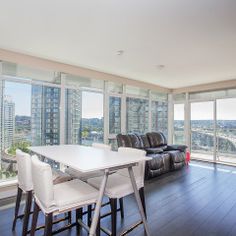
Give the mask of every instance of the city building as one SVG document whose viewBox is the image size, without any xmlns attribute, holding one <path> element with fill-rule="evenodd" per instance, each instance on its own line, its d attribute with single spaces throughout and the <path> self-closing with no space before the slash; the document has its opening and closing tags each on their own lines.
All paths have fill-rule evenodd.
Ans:
<svg viewBox="0 0 236 236">
<path fill-rule="evenodd" d="M 34 85 L 32 87 L 32 92 L 31 97 L 32 95 L 31 112 L 31 123 L 32 141 L 32 145 L 36 146 L 41 145 L 55 145 L 60 143 L 60 118 L 59 114 L 60 110 L 60 89 L 51 87 Z"/>
<path fill-rule="evenodd" d="M 65 98 L 65 110 L 66 116 L 65 114 L 66 120 L 66 126 L 65 124 L 66 130 L 65 129 L 66 136 L 66 143 L 69 144 L 80 144 L 81 142 L 81 121 L 82 117 L 81 102 L 81 91 L 80 91 L 73 89 L 66 89 Z"/>
<path fill-rule="evenodd" d="M 4 96 L 3 101 L 3 116 L 4 122 L 0 124 L 2 124 L 2 129 L 1 131 L 3 136 L 2 141 L 2 150 L 4 150 L 12 145 L 14 140 L 15 126 L 15 104 L 10 96 Z"/>
</svg>

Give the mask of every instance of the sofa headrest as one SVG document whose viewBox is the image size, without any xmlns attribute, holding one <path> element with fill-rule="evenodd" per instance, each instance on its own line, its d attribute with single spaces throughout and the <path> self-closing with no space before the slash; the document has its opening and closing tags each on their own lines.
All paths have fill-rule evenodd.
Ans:
<svg viewBox="0 0 236 236">
<path fill-rule="evenodd" d="M 127 135 L 119 134 L 115 137 L 117 137 L 117 141 L 118 147 L 132 147 L 132 143 L 129 136 Z"/>
</svg>

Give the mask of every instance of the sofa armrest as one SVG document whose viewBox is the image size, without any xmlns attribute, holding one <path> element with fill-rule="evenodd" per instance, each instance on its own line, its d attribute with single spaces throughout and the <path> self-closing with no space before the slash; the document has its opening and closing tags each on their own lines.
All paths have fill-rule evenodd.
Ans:
<svg viewBox="0 0 236 236">
<path fill-rule="evenodd" d="M 178 150 L 182 152 L 185 152 L 187 148 L 187 146 L 185 145 L 167 145 L 167 148 L 164 150 L 167 151 Z"/>
</svg>

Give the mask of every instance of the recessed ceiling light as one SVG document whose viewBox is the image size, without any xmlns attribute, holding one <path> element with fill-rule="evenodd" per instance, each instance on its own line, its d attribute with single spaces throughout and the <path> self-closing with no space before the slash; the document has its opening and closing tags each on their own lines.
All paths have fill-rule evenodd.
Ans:
<svg viewBox="0 0 236 236">
<path fill-rule="evenodd" d="M 116 53 L 116 55 L 121 56 L 119 55 L 123 55 L 124 51 L 125 50 L 118 50 Z"/>
<path fill-rule="evenodd" d="M 161 64 L 156 66 L 159 70 L 161 70 L 165 68 L 165 65 Z"/>
</svg>

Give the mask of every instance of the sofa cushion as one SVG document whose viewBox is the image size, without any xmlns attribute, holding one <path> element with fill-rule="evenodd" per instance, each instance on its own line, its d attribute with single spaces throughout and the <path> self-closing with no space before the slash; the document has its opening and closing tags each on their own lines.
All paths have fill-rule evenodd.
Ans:
<svg viewBox="0 0 236 236">
<path fill-rule="evenodd" d="M 150 144 L 147 136 L 145 135 L 141 135 L 139 136 L 142 142 L 144 150 L 146 148 L 150 148 Z"/>
<path fill-rule="evenodd" d="M 142 148 L 142 146 L 140 140 L 138 136 L 134 134 L 129 134 L 128 136 L 131 142 L 133 148 L 140 148 L 138 149 Z"/>
<path fill-rule="evenodd" d="M 118 147 L 132 147 L 132 143 L 129 136 L 127 135 L 118 134 L 117 137 L 117 141 Z"/>
</svg>

